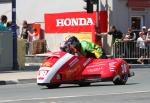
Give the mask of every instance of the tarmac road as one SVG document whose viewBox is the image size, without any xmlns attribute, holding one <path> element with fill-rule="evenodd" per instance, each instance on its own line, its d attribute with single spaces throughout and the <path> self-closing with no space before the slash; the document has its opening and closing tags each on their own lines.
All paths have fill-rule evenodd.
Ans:
<svg viewBox="0 0 150 103">
<path fill-rule="evenodd" d="M 55 89 L 48 89 L 44 87 L 40 87 L 35 84 L 36 83 L 28 84 L 6 85 L 0 86 L 0 103 L 85 103 L 134 103 L 150 103 L 150 68 L 146 69 L 143 68 L 139 69 L 133 69 L 134 73 L 135 71 L 135 76 L 129 79 L 127 83 L 127 85 L 118 86 L 114 86 L 112 82 L 102 83 L 104 82 L 93 84 L 88 87 L 79 87 L 76 85 L 63 85 L 59 88 Z"/>
</svg>

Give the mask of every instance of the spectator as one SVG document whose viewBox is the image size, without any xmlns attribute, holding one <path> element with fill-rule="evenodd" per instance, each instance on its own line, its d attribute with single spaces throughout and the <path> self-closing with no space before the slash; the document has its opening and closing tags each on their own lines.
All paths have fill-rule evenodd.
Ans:
<svg viewBox="0 0 150 103">
<path fill-rule="evenodd" d="M 142 32 L 143 32 L 143 36 L 145 40 L 146 38 L 147 32 L 147 28 L 148 27 L 144 26 L 143 25 L 141 33 Z"/>
<path fill-rule="evenodd" d="M 1 17 L 0 26 L 0 31 L 8 31 L 7 27 L 6 26 L 7 20 L 7 16 L 6 15 L 2 15 Z"/>
<path fill-rule="evenodd" d="M 149 44 L 150 42 L 150 29 L 149 27 L 148 32 L 146 36 L 146 40 Z"/>
<path fill-rule="evenodd" d="M 29 44 L 30 46 L 29 42 L 29 38 L 28 34 L 29 28 L 28 24 L 26 20 L 24 20 L 22 25 L 22 29 L 21 33 L 20 38 L 25 40 L 26 50 L 26 54 L 29 54 Z"/>
<path fill-rule="evenodd" d="M 112 43 L 116 42 L 115 41 L 123 38 L 123 33 L 121 31 L 117 30 L 115 26 L 112 26 L 109 32 L 108 33 L 108 34 L 113 36 L 113 40 Z"/>
<path fill-rule="evenodd" d="M 123 51 L 124 51 L 124 56 L 129 57 L 127 58 L 132 57 L 134 56 L 134 54 L 133 50 L 135 46 L 135 42 L 134 41 L 136 40 L 136 36 L 135 32 L 133 32 L 131 28 L 128 28 L 128 31 L 123 40 L 125 43 L 124 42 L 125 46 L 123 47 L 125 47 Z"/>
<path fill-rule="evenodd" d="M 123 39 L 123 33 L 121 31 L 117 30 L 115 26 L 112 26 L 109 32 L 107 33 L 110 35 L 112 35 L 112 45 L 115 43 L 114 47 L 115 45 L 115 49 L 112 48 L 112 54 L 117 56 L 117 57 L 121 57 L 123 53 L 123 47 L 121 42 L 117 42 L 120 41 Z M 114 53 L 115 50 L 115 54 Z"/>
<path fill-rule="evenodd" d="M 128 28 L 128 31 L 126 35 L 125 36 L 124 41 L 135 41 L 136 39 L 136 34 L 137 33 L 133 32 L 131 28 Z"/>
<path fill-rule="evenodd" d="M 12 22 L 10 21 L 8 22 L 7 23 L 7 27 L 8 31 L 12 31 Z"/>
<path fill-rule="evenodd" d="M 139 36 L 137 40 L 137 47 L 139 48 L 139 52 L 140 58 L 136 61 L 142 64 L 144 64 L 144 59 L 143 59 L 145 55 L 146 48 L 144 36 L 144 32 L 139 32 Z"/>
<path fill-rule="evenodd" d="M 146 40 L 147 31 L 147 27 L 145 26 L 142 27 L 142 32 L 144 33 L 144 37 Z"/>
<path fill-rule="evenodd" d="M 33 49 L 36 49 L 31 47 L 34 47 L 35 43 L 36 45 L 37 43 L 36 39 L 37 40 L 40 38 L 38 37 L 39 35 L 37 31 L 37 29 L 33 28 L 33 29 L 32 33 L 31 31 L 27 31 L 28 35 L 28 40 L 29 46 L 28 51 L 30 52 L 27 52 L 31 54 Z M 39 46 L 35 47 L 38 48 L 39 48 Z M 35 40 L 36 42 L 34 42 Z"/>
<path fill-rule="evenodd" d="M 8 31 L 13 32 L 12 29 L 12 22 L 10 21 L 8 22 L 7 23 L 7 27 Z M 21 36 L 20 35 L 20 30 L 19 32 L 20 29 L 18 25 L 16 25 L 16 29 L 17 37 Z"/>
<path fill-rule="evenodd" d="M 33 33 L 32 33 L 29 31 L 27 31 L 29 36 L 31 38 L 30 42 L 31 41 L 39 40 L 39 35 L 36 28 L 33 28 Z"/>
<path fill-rule="evenodd" d="M 24 20 L 22 26 L 21 36 L 19 36 L 23 39 L 26 39 L 27 41 L 28 37 L 28 32 L 26 31 L 29 31 L 29 27 L 27 22 L 28 21 Z"/>
</svg>

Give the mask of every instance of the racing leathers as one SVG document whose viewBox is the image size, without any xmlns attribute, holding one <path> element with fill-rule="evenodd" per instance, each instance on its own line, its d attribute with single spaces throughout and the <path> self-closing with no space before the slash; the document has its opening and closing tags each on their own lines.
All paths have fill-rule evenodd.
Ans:
<svg viewBox="0 0 150 103">
<path fill-rule="evenodd" d="M 80 40 L 81 47 L 80 51 L 77 52 L 79 52 L 83 55 L 86 56 L 89 54 L 87 52 L 93 53 L 94 54 L 96 58 L 101 58 L 103 54 L 103 52 L 102 48 L 98 45 L 94 44 L 94 43 L 83 40 L 81 42 Z"/>
</svg>

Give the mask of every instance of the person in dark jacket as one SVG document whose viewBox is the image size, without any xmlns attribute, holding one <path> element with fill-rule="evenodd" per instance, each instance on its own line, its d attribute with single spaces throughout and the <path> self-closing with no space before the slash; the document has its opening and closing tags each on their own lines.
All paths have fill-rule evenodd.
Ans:
<svg viewBox="0 0 150 103">
<path fill-rule="evenodd" d="M 116 27 L 115 26 L 113 26 L 110 28 L 110 31 L 108 32 L 109 35 L 112 35 L 112 47 L 114 44 L 115 48 L 112 48 L 112 53 L 113 53 L 113 55 L 117 55 L 115 57 L 121 57 L 123 52 L 123 46 L 122 46 L 122 43 L 120 41 L 122 41 L 123 38 L 123 33 L 122 32 L 116 29 Z M 115 51 L 114 53 L 113 51 Z M 115 50 L 114 50 L 115 49 Z"/>
<path fill-rule="evenodd" d="M 115 26 L 113 26 L 110 28 L 110 32 L 109 30 L 108 34 L 113 36 L 113 44 L 116 40 L 121 39 L 123 38 L 123 33 L 121 31 L 117 30 Z"/>
</svg>

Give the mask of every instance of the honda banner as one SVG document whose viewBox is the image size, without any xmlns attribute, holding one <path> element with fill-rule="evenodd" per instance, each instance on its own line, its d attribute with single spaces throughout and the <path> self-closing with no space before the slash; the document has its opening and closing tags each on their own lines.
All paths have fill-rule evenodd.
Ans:
<svg viewBox="0 0 150 103">
<path fill-rule="evenodd" d="M 96 12 L 88 14 L 89 13 L 83 12 L 69 12 L 65 13 L 61 13 L 49 14 L 45 14 L 45 32 L 48 33 L 64 33 L 73 32 L 71 33 L 80 32 L 91 32 L 93 27 L 92 26 L 96 24 Z"/>
</svg>

